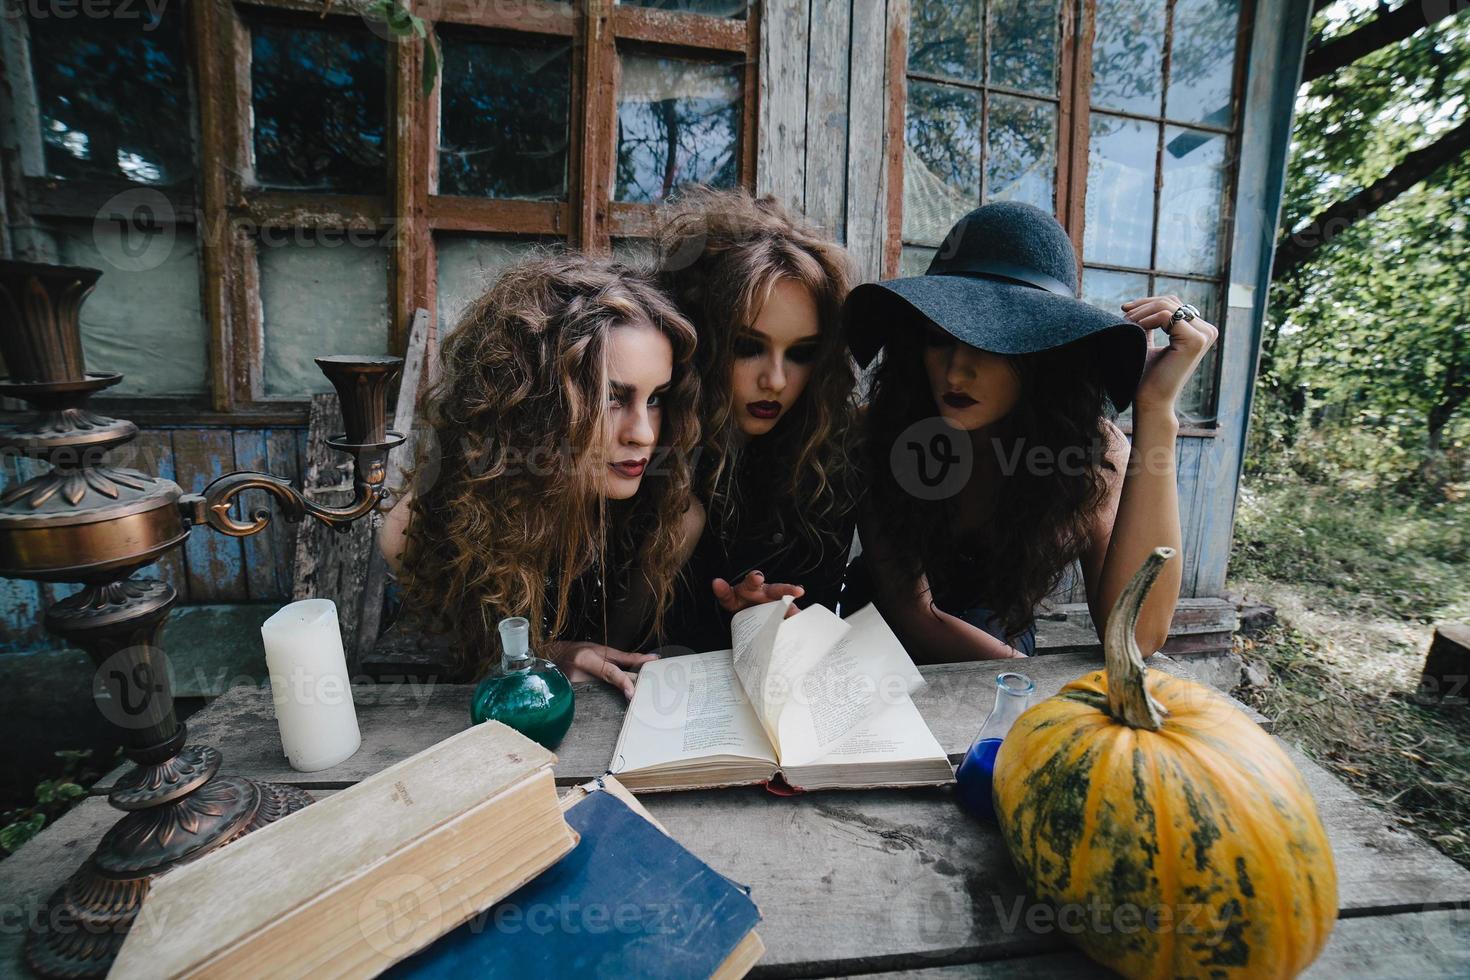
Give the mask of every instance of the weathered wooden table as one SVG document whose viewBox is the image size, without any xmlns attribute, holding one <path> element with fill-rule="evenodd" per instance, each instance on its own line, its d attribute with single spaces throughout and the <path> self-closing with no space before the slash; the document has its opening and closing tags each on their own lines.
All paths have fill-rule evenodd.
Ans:
<svg viewBox="0 0 1470 980">
<path fill-rule="evenodd" d="M 924 978 L 1094 976 L 1103 972 L 1067 948 L 1063 929 L 1024 893 L 995 829 L 963 817 L 947 789 L 814 793 L 786 798 L 753 788 L 643 796 L 649 809 L 682 842 L 721 873 L 750 886 L 764 918 L 759 930 L 768 949 L 757 972 L 785 977 L 885 973 Z M 1470 977 L 1470 872 L 1406 833 L 1293 748 L 1286 746 L 1315 795 L 1334 848 L 1339 878 L 1341 921 L 1308 977 Z M 363 745 L 352 758 L 330 770 L 305 775 L 291 770 L 282 757 L 268 689 L 235 688 L 189 720 L 191 741 L 210 743 L 225 753 L 225 772 L 297 784 L 325 796 L 466 727 L 470 689 L 466 686 L 405 684 L 355 688 Z M 100 795 L 84 803 L 0 865 L 4 911 L 0 940 L 0 976 L 20 975 L 24 916 L 77 866 L 117 815 Z M 957 762 L 993 702 L 995 675 L 1016 663 L 922 667 L 929 684 L 914 699 L 940 742 Z M 605 772 L 621 722 L 623 699 L 601 685 L 578 685 L 576 722 L 558 753 L 557 781 L 570 786 Z M 1044 698 L 1100 662 L 1092 656 L 1065 654 L 1034 658 L 1023 665 Z M 1161 669 L 1188 674 L 1189 666 L 1160 657 L 1150 663 Z M 94 788 L 104 794 L 121 769 Z"/>
</svg>

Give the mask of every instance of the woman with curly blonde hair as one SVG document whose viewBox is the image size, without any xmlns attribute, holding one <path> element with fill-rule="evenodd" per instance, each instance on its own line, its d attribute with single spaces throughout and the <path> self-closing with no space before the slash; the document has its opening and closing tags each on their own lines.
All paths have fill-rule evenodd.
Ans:
<svg viewBox="0 0 1470 980">
<path fill-rule="evenodd" d="M 852 278 L 847 252 L 805 219 L 792 214 L 773 197 L 697 186 L 686 189 L 662 213 L 657 232 L 658 280 L 699 332 L 695 360 L 701 379 L 701 443 L 695 486 L 708 514 L 703 535 L 681 581 L 667 640 L 700 650 L 729 645 L 729 614 L 744 606 L 788 594 L 800 597 L 798 604 L 837 605 L 855 523 L 854 488 L 848 445 L 855 375 L 840 329 L 840 312 Z"/>
<path fill-rule="evenodd" d="M 698 380 L 689 366 L 696 340 L 691 326 L 648 277 L 616 263 L 570 254 L 536 257 L 506 270 L 492 288 L 469 307 L 442 347 L 441 373 L 426 402 L 433 438 L 424 440 L 405 495 L 387 516 L 378 544 L 400 581 L 404 604 L 430 631 L 454 633 L 464 665 L 480 673 L 496 661 L 494 634 L 501 617 L 524 616 L 540 628 L 538 652 L 559 663 L 573 681 L 599 677 L 632 696 L 633 670 L 651 657 L 634 653 L 640 626 L 660 624 L 672 593 L 673 577 L 698 538 L 704 513 L 691 494 L 690 456 L 697 438 Z"/>
</svg>

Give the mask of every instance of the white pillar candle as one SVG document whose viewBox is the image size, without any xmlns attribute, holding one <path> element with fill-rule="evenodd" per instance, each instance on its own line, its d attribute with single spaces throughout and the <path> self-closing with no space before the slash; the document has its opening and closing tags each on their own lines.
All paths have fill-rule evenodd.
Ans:
<svg viewBox="0 0 1470 980">
<path fill-rule="evenodd" d="M 349 758 L 360 746 L 360 732 L 355 712 L 335 603 L 321 598 L 293 602 L 280 609 L 262 624 L 261 630 L 282 746 L 290 765 L 298 771 L 309 772 L 329 768 Z"/>
</svg>

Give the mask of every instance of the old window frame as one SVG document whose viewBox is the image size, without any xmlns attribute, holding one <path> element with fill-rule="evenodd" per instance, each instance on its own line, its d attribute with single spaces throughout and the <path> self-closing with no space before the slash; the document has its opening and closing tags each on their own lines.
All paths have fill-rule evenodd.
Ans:
<svg viewBox="0 0 1470 980">
<path fill-rule="evenodd" d="M 202 305 L 209 334 L 209 396 L 98 397 L 98 406 L 146 424 L 297 425 L 305 423 L 307 399 L 265 395 L 260 283 L 253 236 L 260 229 L 384 234 L 388 248 L 388 351 L 403 354 L 414 309 L 437 310 L 435 232 L 553 238 L 593 254 L 609 254 L 614 239 L 646 237 L 659 205 L 614 201 L 619 51 L 626 49 L 704 60 L 731 60 L 741 71 L 738 183 L 755 187 L 758 94 L 760 2 L 750 3 L 742 19 L 627 5 L 607 0 L 417 0 L 412 9 L 434 31 L 443 24 L 473 29 L 495 39 L 560 38 L 571 46 L 567 201 L 538 201 L 431 194 L 437 166 L 439 85 L 426 97 L 423 92 L 424 41 L 416 38 L 385 40 L 387 166 L 382 194 L 367 195 L 259 188 L 246 183 L 251 150 L 250 26 L 252 18 L 291 19 L 304 25 L 319 17 L 361 20 L 346 0 L 204 0 L 186 6 L 183 36 L 194 122 L 195 169 L 190 187 L 157 188 L 168 197 L 180 225 L 196 226 L 201 266 Z M 119 190 L 150 186 L 126 182 L 95 184 L 24 175 L 17 160 L 5 179 L 9 216 L 88 221 Z M 24 32 L 5 54 L 12 78 L 29 51 Z"/>
<path fill-rule="evenodd" d="M 1058 76 L 1059 101 L 1055 213 L 1072 240 L 1079 273 L 1083 268 L 1083 244 L 1090 144 L 1092 69 L 1092 50 L 1095 38 L 1097 0 L 1062 0 Z M 1222 349 L 1227 316 L 1232 256 L 1225 244 L 1233 239 L 1236 197 L 1240 171 L 1240 147 L 1244 128 L 1243 109 L 1256 0 L 1241 0 L 1232 84 L 1233 115 L 1230 127 L 1167 120 L 1167 103 L 1158 116 L 1101 108 L 1098 112 L 1159 125 L 1160 137 L 1155 151 L 1152 228 L 1157 228 L 1163 180 L 1164 135 L 1170 125 L 1220 134 L 1226 138 L 1227 173 L 1222 194 L 1222 212 L 1219 230 L 1222 257 L 1218 274 L 1211 276 L 1157 269 L 1157 234 L 1151 239 L 1149 269 L 1089 261 L 1087 267 L 1148 275 L 1151 285 L 1160 277 L 1212 282 L 1217 290 L 1221 336 L 1216 349 Z M 887 50 L 889 87 L 885 126 L 890 134 L 885 162 L 887 172 L 886 224 L 882 265 L 884 278 L 901 275 L 903 199 L 903 159 L 908 81 L 908 32 L 912 6 L 910 0 L 889 0 L 899 6 L 899 15 L 891 18 Z M 1164 0 L 1167 8 L 1162 86 L 1168 90 L 1176 0 Z M 1215 437 L 1220 430 L 1219 418 L 1209 424 L 1180 426 L 1181 436 Z M 1215 358 L 1212 397 L 1218 406 L 1222 358 Z M 982 134 L 987 132 L 989 101 L 982 106 Z M 987 82 L 968 86 L 977 90 L 997 91 Z M 989 0 L 984 30 L 989 30 Z"/>
</svg>

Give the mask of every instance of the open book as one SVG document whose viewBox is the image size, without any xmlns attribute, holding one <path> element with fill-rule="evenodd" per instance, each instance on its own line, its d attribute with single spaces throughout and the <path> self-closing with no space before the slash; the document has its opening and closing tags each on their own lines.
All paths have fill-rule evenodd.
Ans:
<svg viewBox="0 0 1470 980">
<path fill-rule="evenodd" d="M 629 789 L 672 790 L 767 782 L 779 774 L 795 789 L 819 789 L 942 784 L 953 780 L 953 768 L 909 697 L 924 681 L 875 606 L 868 605 L 844 620 L 818 604 L 785 618 L 791 599 L 746 608 L 732 619 L 732 649 L 670 658 L 643 664 L 609 768 Z"/>
</svg>

